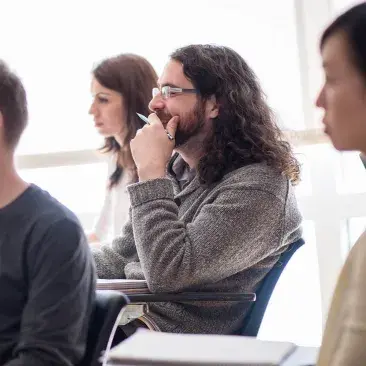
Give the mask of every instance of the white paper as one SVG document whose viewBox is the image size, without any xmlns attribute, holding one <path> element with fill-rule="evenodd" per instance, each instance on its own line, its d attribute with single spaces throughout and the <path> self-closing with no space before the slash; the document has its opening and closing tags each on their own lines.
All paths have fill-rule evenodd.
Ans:
<svg viewBox="0 0 366 366">
<path fill-rule="evenodd" d="M 296 347 L 294 344 L 286 342 L 278 342 L 262 341 L 252 337 L 234 336 L 178 334 L 156 332 L 140 329 L 136 333 L 123 342 L 112 349 L 109 354 L 109 359 L 117 361 L 121 364 L 138 365 L 223 365 L 231 366 L 254 365 L 279 365 Z"/>
</svg>

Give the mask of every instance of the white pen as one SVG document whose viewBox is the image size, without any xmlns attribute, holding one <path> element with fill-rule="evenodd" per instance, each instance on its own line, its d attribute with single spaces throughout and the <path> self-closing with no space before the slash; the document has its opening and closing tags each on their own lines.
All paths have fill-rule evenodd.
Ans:
<svg viewBox="0 0 366 366">
<path fill-rule="evenodd" d="M 137 113 L 136 113 L 139 117 L 139 118 L 145 122 L 146 124 L 150 125 L 150 123 L 148 119 L 148 118 L 141 114 Z"/>
<path fill-rule="evenodd" d="M 146 124 L 150 125 L 150 123 L 148 119 L 148 118 L 143 115 L 136 112 L 136 113 L 142 121 L 144 121 Z M 166 132 L 167 136 L 171 141 L 175 139 L 174 138 L 167 130 Z"/>
</svg>

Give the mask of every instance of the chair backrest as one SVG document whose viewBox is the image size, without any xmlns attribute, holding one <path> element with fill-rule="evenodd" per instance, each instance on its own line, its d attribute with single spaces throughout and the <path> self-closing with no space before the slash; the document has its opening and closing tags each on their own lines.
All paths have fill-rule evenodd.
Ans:
<svg viewBox="0 0 366 366">
<path fill-rule="evenodd" d="M 115 291 L 97 291 L 93 311 L 90 319 L 86 350 L 83 360 L 79 364 L 78 366 L 98 366 L 103 365 L 99 360 L 103 352 L 108 353 L 116 329 L 118 325 L 119 315 L 123 307 L 127 305 L 129 301 L 126 296 L 119 292 Z"/>
<path fill-rule="evenodd" d="M 278 280 L 287 264 L 295 252 L 305 243 L 303 239 L 300 239 L 290 245 L 286 251 L 282 253 L 274 266 L 265 277 L 256 292 L 256 301 L 252 304 L 250 309 L 244 320 L 244 325 L 241 333 L 242 335 L 256 337 L 258 333 L 263 317 L 272 294 Z"/>
</svg>

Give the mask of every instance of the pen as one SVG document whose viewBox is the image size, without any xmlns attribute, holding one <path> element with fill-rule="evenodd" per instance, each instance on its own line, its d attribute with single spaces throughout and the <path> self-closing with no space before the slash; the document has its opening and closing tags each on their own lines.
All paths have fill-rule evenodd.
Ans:
<svg viewBox="0 0 366 366">
<path fill-rule="evenodd" d="M 148 119 L 148 118 L 141 114 L 137 113 L 136 113 L 142 121 L 143 121 L 147 124 L 150 125 L 150 123 Z"/>
<path fill-rule="evenodd" d="M 146 123 L 146 124 L 150 125 L 150 123 L 148 119 L 148 118 L 143 115 L 136 112 L 136 113 L 140 119 Z M 166 132 L 167 136 L 171 141 L 175 139 L 174 138 L 167 130 Z"/>
</svg>

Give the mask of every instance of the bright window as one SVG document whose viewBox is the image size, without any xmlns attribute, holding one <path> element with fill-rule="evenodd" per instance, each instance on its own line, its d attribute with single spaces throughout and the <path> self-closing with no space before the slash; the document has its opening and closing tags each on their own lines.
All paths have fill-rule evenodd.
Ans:
<svg viewBox="0 0 366 366">
<path fill-rule="evenodd" d="M 34 183 L 46 190 L 52 195 L 78 215 L 86 231 L 91 230 L 96 216 L 100 210 L 104 199 L 104 190 L 106 186 L 107 174 L 108 167 L 106 162 L 104 163 L 99 163 L 80 165 L 54 167 L 50 168 L 30 169 L 21 170 L 20 174 L 26 181 Z"/>
<path fill-rule="evenodd" d="M 351 7 L 360 3 L 362 1 L 358 0 L 330 0 L 331 4 L 334 15 L 335 16 L 336 16 L 342 12 L 345 11 Z"/>
<path fill-rule="evenodd" d="M 93 65 L 101 59 L 122 52 L 132 52 L 147 57 L 160 74 L 169 54 L 176 48 L 191 43 L 216 43 L 231 46 L 243 56 L 259 75 L 270 103 L 277 112 L 282 124 L 292 128 L 304 128 L 302 117 L 300 79 L 297 56 L 295 17 L 293 1 L 285 0 L 280 2 L 231 0 L 226 1 L 210 0 L 187 0 L 184 5 L 165 0 L 159 0 L 158 4 L 147 0 L 123 1 L 117 0 L 93 1 L 86 3 L 67 0 L 61 2 L 36 0 L 30 2 L 15 0 L 2 5 L 0 32 L 8 36 L 2 37 L 1 54 L 22 77 L 28 91 L 30 110 L 30 123 L 19 148 L 19 153 L 36 153 L 94 148 L 98 146 L 100 141 L 88 116 L 90 75 Z"/>
<path fill-rule="evenodd" d="M 321 300 L 320 292 L 318 264 L 314 223 L 310 221 L 305 221 L 303 227 L 305 244 L 294 254 L 281 276 L 268 306 L 258 337 L 262 339 L 273 340 L 290 341 L 300 345 L 313 346 L 317 346 L 321 343 L 322 327 Z"/>
</svg>

